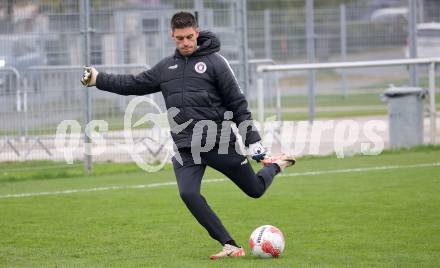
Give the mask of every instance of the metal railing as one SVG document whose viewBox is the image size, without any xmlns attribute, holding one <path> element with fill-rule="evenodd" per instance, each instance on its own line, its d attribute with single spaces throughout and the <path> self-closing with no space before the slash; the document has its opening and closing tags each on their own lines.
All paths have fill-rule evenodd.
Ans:
<svg viewBox="0 0 440 268">
<path fill-rule="evenodd" d="M 0 92 L 2 99 L 0 103 L 2 108 L 0 111 L 0 119 L 3 125 L 0 129 L 0 131 L 4 131 L 8 134 L 8 128 L 13 128 L 18 127 L 19 134 L 22 138 L 26 133 L 26 125 L 21 122 L 23 118 L 23 112 L 27 112 L 26 109 L 26 103 L 27 97 L 26 92 L 22 92 L 20 85 L 21 81 L 21 77 L 19 72 L 16 68 L 7 66 L 8 67 L 1 67 L 0 70 L 1 73 L 10 73 L 15 84 L 12 88 L 7 89 L 10 85 L 7 84 L 6 80 L 10 80 L 5 78 L 4 85 L 5 89 L 4 92 Z M 19 151 L 15 145 L 14 146 L 13 138 L 9 137 L 9 135 L 4 135 L 3 141 L 4 145 L 0 149 L 0 154 L 9 147 L 16 155 L 20 155 Z M 6 116 L 10 115 L 16 116 L 17 121 L 5 126 Z M 15 88 L 15 112 L 13 106 L 14 92 L 14 86 Z M 3 116 L 3 112 L 7 115 Z"/>
<path fill-rule="evenodd" d="M 263 80 L 262 73 L 267 72 L 294 71 L 298 71 L 330 69 L 343 69 L 352 68 L 377 67 L 407 65 L 419 65 L 424 64 L 429 65 L 428 71 L 429 83 L 429 105 L 430 127 L 430 142 L 435 144 L 436 130 L 436 117 L 435 94 L 435 71 L 436 63 L 440 63 L 440 58 L 414 58 L 410 59 L 401 59 L 389 60 L 367 61 L 344 62 L 322 63 L 298 64 L 268 65 L 262 65 L 256 68 L 259 75 L 257 84 L 258 106 L 258 120 L 263 123 L 264 119 L 264 105 Z M 311 101 L 309 103 L 309 121 L 313 121 L 313 116 L 315 108 Z M 277 103 L 277 109 L 281 109 L 279 101 Z M 276 88 L 277 92 L 279 92 L 279 88 Z"/>
</svg>

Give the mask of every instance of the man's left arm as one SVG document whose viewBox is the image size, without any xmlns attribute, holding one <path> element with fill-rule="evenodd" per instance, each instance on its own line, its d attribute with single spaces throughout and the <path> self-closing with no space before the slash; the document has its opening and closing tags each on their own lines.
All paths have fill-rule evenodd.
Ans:
<svg viewBox="0 0 440 268">
<path fill-rule="evenodd" d="M 218 86 L 222 99 L 224 105 L 228 110 L 233 112 L 233 122 L 237 124 L 238 128 L 244 121 L 247 127 L 246 134 L 242 128 L 240 134 L 242 135 L 245 146 L 248 146 L 254 159 L 258 161 L 264 158 L 265 151 L 261 144 L 261 138 L 253 123 L 251 113 L 248 109 L 248 103 L 238 84 L 237 80 L 227 60 L 217 54 L 219 57 L 217 58 L 219 61 L 216 67 L 217 75 L 217 80 Z M 255 154 L 261 155 L 254 158 Z"/>
</svg>

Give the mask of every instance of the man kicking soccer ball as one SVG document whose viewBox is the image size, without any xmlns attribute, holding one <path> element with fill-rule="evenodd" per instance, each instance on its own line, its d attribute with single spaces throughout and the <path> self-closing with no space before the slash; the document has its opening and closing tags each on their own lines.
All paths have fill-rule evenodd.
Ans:
<svg viewBox="0 0 440 268">
<path fill-rule="evenodd" d="M 95 86 L 102 90 L 124 95 L 144 95 L 162 91 L 168 110 L 172 107 L 179 109 L 179 113 L 173 118 L 173 122 L 180 125 L 190 122 L 187 127 L 178 132 L 170 131 L 180 159 L 173 157 L 173 164 L 180 195 L 186 206 L 197 220 L 208 232 L 210 236 L 221 243 L 224 248 L 218 253 L 209 257 L 213 259 L 244 256 L 245 252 L 232 238 L 200 192 L 201 181 L 207 165 L 221 172 L 234 182 L 238 187 L 250 197 L 257 198 L 261 197 L 271 184 L 274 176 L 296 162 L 293 157 L 284 154 L 265 159 L 266 151 L 262 145 L 260 136 L 254 127 L 246 128 L 242 136 L 250 156 L 257 161 L 262 161 L 264 167 L 255 174 L 246 157 L 236 151 L 234 146 L 235 136 L 229 129 L 228 139 L 223 139 L 225 126 L 233 122 L 239 125 L 243 122 L 252 120 L 251 115 L 247 107 L 247 102 L 241 91 L 228 61 L 220 54 L 220 40 L 212 33 L 199 30 L 194 15 L 186 12 L 177 12 L 171 19 L 171 36 L 176 44 L 176 50 L 174 54 L 162 60 L 152 68 L 137 75 L 117 75 L 102 73 L 91 67 L 85 67 L 82 83 L 88 86 Z M 200 159 L 194 159 L 194 151 L 199 149 L 192 142 L 197 135 L 206 144 L 211 138 L 215 144 L 211 150 L 199 152 Z M 208 131 L 195 134 L 195 125 L 202 120 L 211 120 L 218 127 L 214 134 Z"/>
</svg>

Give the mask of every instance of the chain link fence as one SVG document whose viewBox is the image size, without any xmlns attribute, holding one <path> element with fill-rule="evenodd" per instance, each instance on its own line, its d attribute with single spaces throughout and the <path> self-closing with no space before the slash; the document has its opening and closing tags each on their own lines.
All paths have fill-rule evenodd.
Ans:
<svg viewBox="0 0 440 268">
<path fill-rule="evenodd" d="M 256 67 L 262 64 L 307 62 L 307 33 L 305 1 L 301 0 L 272 2 L 259 0 L 237 1 L 193 0 L 178 1 L 170 0 L 128 0 L 124 1 L 80 0 L 22 0 L 0 2 L 0 124 L 0 161 L 19 161 L 39 159 L 62 161 L 62 155 L 54 149 L 55 131 L 62 120 L 77 120 L 84 132 L 88 102 L 85 96 L 85 90 L 79 82 L 87 49 L 89 63 L 102 71 L 135 74 L 147 69 L 175 50 L 174 44 L 170 37 L 169 20 L 177 10 L 196 12 L 201 28 L 214 31 L 221 38 L 223 55 L 228 58 L 248 99 L 252 111 L 256 112 Z M 315 1 L 314 8 L 314 24 L 315 56 L 317 62 L 386 59 L 408 57 L 408 0 L 372 1 Z M 389 84 L 408 84 L 408 70 L 405 66 L 384 68 L 322 71 L 316 73 L 316 101 L 317 118 L 328 118 L 368 116 L 382 116 L 386 114 L 386 104 L 380 100 L 380 95 Z M 264 80 L 266 110 L 287 120 L 302 120 L 308 118 L 308 72 L 286 72 L 275 74 L 267 74 Z M 91 89 L 92 120 L 107 120 L 110 129 L 103 132 L 104 137 L 115 140 L 122 139 L 125 108 L 132 97 L 117 96 Z M 440 22 L 440 2 L 419 0 L 418 22 Z M 93 158 L 95 160 L 130 161 L 128 154 L 116 149 Z M 149 133 L 151 126 L 138 128 L 137 138 L 163 135 Z M 277 88 L 281 94 L 282 111 L 276 111 Z M 422 68 L 419 76 L 421 87 L 428 83 Z M 152 98 L 163 108 L 163 100 L 160 94 L 153 94 Z M 87 9 L 90 18 L 88 27 L 83 23 Z M 81 161 L 83 152 L 79 151 L 75 159 Z M 426 32 L 428 36 L 437 35 L 434 30 Z M 140 118 L 145 109 L 140 109 L 136 118 Z M 85 45 L 86 34 L 90 44 Z"/>
</svg>

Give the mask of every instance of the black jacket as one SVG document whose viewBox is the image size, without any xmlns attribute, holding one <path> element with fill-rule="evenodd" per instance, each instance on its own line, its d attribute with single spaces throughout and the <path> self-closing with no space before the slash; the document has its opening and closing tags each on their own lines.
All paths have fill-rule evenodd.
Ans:
<svg viewBox="0 0 440 268">
<path fill-rule="evenodd" d="M 144 95 L 161 91 L 165 100 L 167 108 L 176 107 L 181 111 L 174 117 L 175 122 L 180 125 L 193 118 L 192 123 L 182 131 L 178 133 L 170 132 L 177 148 L 191 147 L 191 141 L 194 125 L 201 120 L 211 120 L 217 123 L 217 132 L 216 143 L 219 143 L 219 136 L 225 111 L 231 111 L 233 115 L 232 121 L 238 125 L 245 120 L 251 120 L 251 114 L 248 109 L 248 105 L 244 95 L 241 91 L 233 72 L 227 60 L 218 53 L 220 49 L 220 41 L 213 33 L 204 31 L 198 37 L 198 49 L 189 57 L 182 56 L 176 48 L 174 55 L 165 58 L 150 69 L 137 75 L 120 75 L 108 74 L 100 72 L 97 78 L 96 85 L 99 89 L 123 95 Z M 246 146 L 261 140 L 259 133 L 248 128 L 244 142 Z M 231 135 L 231 141 L 235 141 L 235 135 Z M 202 133 L 204 139 L 208 134 Z"/>
</svg>

